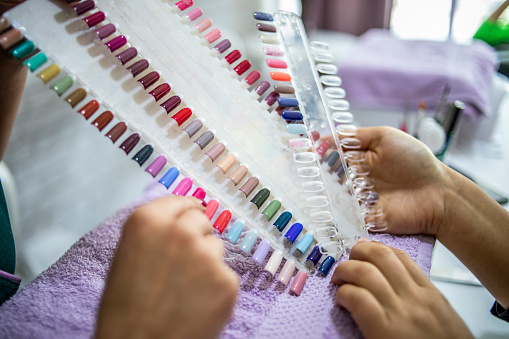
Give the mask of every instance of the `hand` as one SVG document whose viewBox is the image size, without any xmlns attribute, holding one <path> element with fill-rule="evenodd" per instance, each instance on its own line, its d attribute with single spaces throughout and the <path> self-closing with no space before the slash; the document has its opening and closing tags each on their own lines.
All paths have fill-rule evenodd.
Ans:
<svg viewBox="0 0 509 339">
<path fill-rule="evenodd" d="M 23 0 L 2 0 L 4 1 L 0 1 L 0 14 L 2 14 L 13 7 L 25 1 Z"/>
<path fill-rule="evenodd" d="M 468 328 L 441 293 L 436 288 L 416 263 L 404 252 L 376 242 L 360 242 L 351 249 L 350 260 L 340 263 L 336 269 L 331 280 L 335 284 L 340 285 L 336 297 L 336 303 L 349 311 L 363 334 L 367 338 L 473 338 Z"/>
<path fill-rule="evenodd" d="M 96 338 L 128 338 L 133 337 L 170 338 L 213 338 L 218 336 L 231 316 L 235 302 L 238 286 L 237 276 L 223 263 L 224 248 L 220 240 L 214 236 L 212 227 L 199 200 L 195 198 L 172 196 L 157 200 L 136 210 L 126 222 L 121 240 L 109 274 L 99 312 Z"/>
</svg>

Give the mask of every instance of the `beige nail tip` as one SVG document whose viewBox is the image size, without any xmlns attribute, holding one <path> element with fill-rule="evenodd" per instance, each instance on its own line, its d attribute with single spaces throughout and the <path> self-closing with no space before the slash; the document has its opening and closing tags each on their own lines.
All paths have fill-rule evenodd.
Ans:
<svg viewBox="0 0 509 339">
<path fill-rule="evenodd" d="M 228 172 L 233 166 L 236 163 L 237 159 L 235 155 L 233 154 L 229 154 L 223 159 L 222 159 L 220 163 L 218 163 L 217 167 L 219 167 L 222 171 L 224 173 Z"/>
<path fill-rule="evenodd" d="M 23 38 L 23 34 L 20 30 L 16 29 L 13 28 L 4 33 L 5 34 L 0 35 L 0 44 L 4 49 L 8 49 L 18 42 L 22 40 Z"/>
<path fill-rule="evenodd" d="M 231 173 L 228 177 L 233 182 L 235 186 L 238 185 L 247 174 L 248 173 L 248 169 L 247 166 L 243 165 L 241 165 Z"/>
<path fill-rule="evenodd" d="M 278 276 L 277 280 L 287 286 L 291 278 L 293 275 L 295 268 L 295 263 L 291 260 L 286 261 L 286 262 Z"/>
<path fill-rule="evenodd" d="M 279 250 L 274 252 L 267 263 L 265 267 L 265 270 L 269 272 L 273 276 L 274 276 L 281 263 L 283 256 L 282 251 Z"/>
<path fill-rule="evenodd" d="M 254 190 L 258 185 L 259 183 L 259 179 L 256 177 L 250 177 L 239 190 L 244 193 L 247 198 Z"/>
</svg>

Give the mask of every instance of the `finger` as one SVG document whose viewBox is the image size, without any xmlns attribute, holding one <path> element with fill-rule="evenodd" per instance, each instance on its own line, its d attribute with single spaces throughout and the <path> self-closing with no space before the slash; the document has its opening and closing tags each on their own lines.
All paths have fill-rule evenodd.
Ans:
<svg viewBox="0 0 509 339">
<path fill-rule="evenodd" d="M 211 257 L 215 258 L 223 262 L 225 251 L 224 245 L 221 240 L 213 235 L 209 236 L 207 236 L 200 240 L 203 247 L 207 249 L 207 251 Z"/>
<path fill-rule="evenodd" d="M 337 285 L 352 284 L 364 288 L 377 298 L 381 304 L 390 305 L 396 297 L 396 294 L 388 281 L 376 266 L 370 263 L 356 260 L 349 260 L 339 264 L 336 269 L 330 281 Z"/>
<path fill-rule="evenodd" d="M 160 198 L 150 203 L 150 207 L 158 210 L 161 215 L 165 215 L 168 219 L 172 220 L 177 218 L 188 209 L 195 209 L 203 212 L 205 209 L 199 199 L 192 197 L 170 196 Z"/>
<path fill-rule="evenodd" d="M 416 262 L 405 252 L 401 250 L 391 247 L 391 248 L 407 270 L 414 281 L 419 285 L 425 287 L 433 286 L 432 282 Z"/>
<path fill-rule="evenodd" d="M 176 220 L 179 225 L 189 232 L 200 236 L 213 235 L 213 231 L 214 229 L 210 221 L 203 212 L 198 209 L 192 208 L 184 211 L 180 215 Z"/>
</svg>

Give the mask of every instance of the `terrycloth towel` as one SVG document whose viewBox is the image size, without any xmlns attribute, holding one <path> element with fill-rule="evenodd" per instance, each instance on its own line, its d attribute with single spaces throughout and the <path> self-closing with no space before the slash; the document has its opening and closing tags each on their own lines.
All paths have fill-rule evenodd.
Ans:
<svg viewBox="0 0 509 339">
<path fill-rule="evenodd" d="M 342 79 L 347 98 L 352 105 L 366 107 L 383 107 L 404 110 L 406 105 L 416 113 L 420 101 L 424 101 L 428 110 L 436 110 L 443 90 L 448 83 L 451 88 L 449 100 L 461 100 L 467 105 L 463 113 L 468 119 L 473 120 L 492 114 L 490 99 L 492 79 L 499 65 L 494 49 L 482 41 L 474 41 L 469 45 L 463 45 L 450 42 L 430 41 L 413 41 L 399 39 L 386 30 L 372 29 L 360 37 L 356 45 L 339 66 L 339 75 Z"/>
<path fill-rule="evenodd" d="M 122 225 L 135 207 L 169 193 L 160 184 L 151 184 L 142 198 L 105 221 L 78 241 L 54 264 L 4 304 L 0 309 L 0 338 L 89 338 L 93 336 L 96 314 L 108 269 L 120 236 Z M 297 297 L 289 294 L 289 287 L 283 287 L 258 265 L 240 251 L 233 249 L 235 260 L 228 260 L 229 265 L 240 275 L 241 281 L 240 291 L 233 318 L 224 330 L 222 337 L 227 338 L 360 338 L 361 334 L 347 311 L 334 305 L 336 287 L 330 283 L 330 274 L 326 279 L 314 276 L 309 277 L 301 295 Z M 391 246 L 405 250 L 429 274 L 432 250 L 434 240 L 428 236 L 406 236 L 376 235 L 372 237 Z"/>
</svg>

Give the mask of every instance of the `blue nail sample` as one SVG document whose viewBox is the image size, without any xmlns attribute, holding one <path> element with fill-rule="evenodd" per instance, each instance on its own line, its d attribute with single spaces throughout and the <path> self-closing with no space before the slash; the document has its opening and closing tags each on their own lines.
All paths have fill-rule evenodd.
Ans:
<svg viewBox="0 0 509 339">
<path fill-rule="evenodd" d="M 253 16 L 256 20 L 267 21 L 273 21 L 273 17 L 270 14 L 261 12 L 255 12 L 254 11 Z"/>
<path fill-rule="evenodd" d="M 341 178 L 344 174 L 345 176 L 345 169 L 341 163 L 340 167 L 339 165 L 335 172 L 337 176 Z"/>
<path fill-rule="evenodd" d="M 314 265 L 312 266 L 316 266 L 316 265 L 322 256 L 322 254 L 320 251 L 319 246 L 315 246 L 311 252 L 308 256 L 306 260 L 308 262 L 310 262 Z"/>
<path fill-rule="evenodd" d="M 261 266 L 268 253 L 270 249 L 270 243 L 266 240 L 262 240 L 264 241 L 261 241 L 257 248 L 252 257 L 253 260 Z"/>
<path fill-rule="evenodd" d="M 285 127 L 287 133 L 295 135 L 307 134 L 307 129 L 305 125 L 301 124 L 287 124 Z"/>
<path fill-rule="evenodd" d="M 283 119 L 287 120 L 288 121 L 301 121 L 303 120 L 303 116 L 301 112 L 299 111 L 295 111 L 283 110 L 281 113 Z"/>
<path fill-rule="evenodd" d="M 336 151 L 332 151 L 334 152 L 331 152 L 325 161 L 326 164 L 330 167 L 334 166 L 334 165 L 339 159 L 339 153 Z"/>
<path fill-rule="evenodd" d="M 304 235 L 297 245 L 296 248 L 303 254 L 306 252 L 313 242 L 314 241 L 314 237 L 312 234 L 308 233 Z"/>
<path fill-rule="evenodd" d="M 173 167 L 169 169 L 159 181 L 159 183 L 163 184 L 167 189 L 172 185 L 175 180 L 176 180 L 180 173 L 178 168 L 177 167 Z"/>
<path fill-rule="evenodd" d="M 303 225 L 300 223 L 294 223 L 290 228 L 286 234 L 285 233 L 285 238 L 286 238 L 293 244 L 294 242 L 302 231 L 303 229 Z"/>
<path fill-rule="evenodd" d="M 327 275 L 334 264 L 335 263 L 335 259 L 331 256 L 328 256 L 322 263 L 318 271 L 325 276 L 327 276 Z"/>
<path fill-rule="evenodd" d="M 245 225 L 243 221 L 239 220 L 235 222 L 235 223 L 229 231 L 226 236 L 226 237 L 231 243 L 236 244 L 242 233 L 244 229 Z"/>
<path fill-rule="evenodd" d="M 293 98 L 283 97 L 279 97 L 278 99 L 277 97 L 278 104 L 279 106 L 284 107 L 298 107 L 299 105 L 299 103 L 297 99 Z"/>
<path fill-rule="evenodd" d="M 255 230 L 250 230 L 245 236 L 240 245 L 239 244 L 239 248 L 247 254 L 249 254 L 255 244 L 258 237 L 257 235 L 257 231 Z"/>
<path fill-rule="evenodd" d="M 286 211 L 280 215 L 274 223 L 273 225 L 281 232 L 282 232 L 292 218 L 292 214 L 290 212 Z"/>
</svg>

